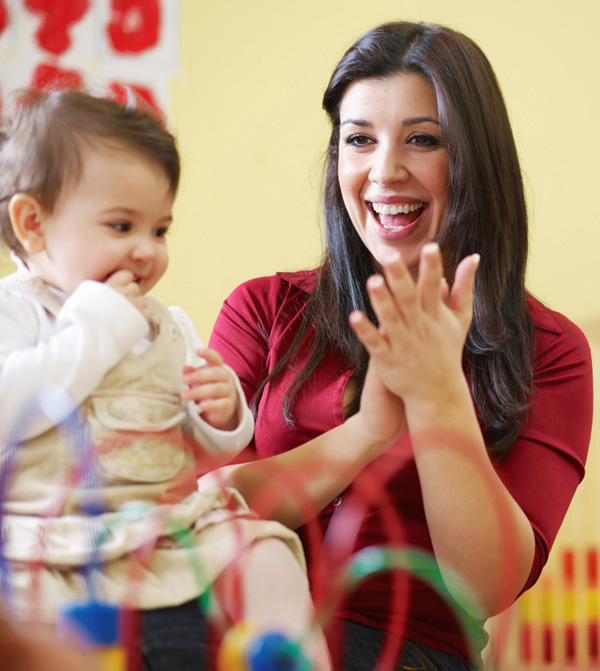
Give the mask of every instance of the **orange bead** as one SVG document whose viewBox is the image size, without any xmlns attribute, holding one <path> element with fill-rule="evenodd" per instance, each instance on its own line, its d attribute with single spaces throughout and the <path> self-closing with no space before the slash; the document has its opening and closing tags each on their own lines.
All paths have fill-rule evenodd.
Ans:
<svg viewBox="0 0 600 671">
<path fill-rule="evenodd" d="M 249 671 L 247 663 L 246 653 L 249 643 L 257 636 L 258 632 L 257 628 L 248 622 L 241 621 L 227 631 L 222 641 L 218 652 L 217 661 L 217 671 Z"/>
</svg>

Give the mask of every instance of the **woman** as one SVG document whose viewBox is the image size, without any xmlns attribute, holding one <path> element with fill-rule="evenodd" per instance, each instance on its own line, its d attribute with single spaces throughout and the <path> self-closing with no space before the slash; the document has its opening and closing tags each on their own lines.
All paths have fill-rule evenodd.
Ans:
<svg viewBox="0 0 600 671">
<path fill-rule="evenodd" d="M 366 33 L 348 50 L 335 69 L 323 100 L 332 125 L 324 193 L 327 251 L 319 269 L 260 278 L 243 284 L 226 300 L 209 343 L 237 373 L 257 415 L 254 448 L 257 461 L 226 468 L 218 475 L 241 491 L 258 511 L 297 529 L 303 536 L 315 585 L 322 586 L 323 567 L 313 515 L 327 533 L 328 567 L 340 565 L 330 555 L 391 543 L 407 548 L 405 555 L 395 555 L 399 569 L 410 555 L 433 558 L 440 581 L 408 565 L 410 575 L 374 570 L 336 606 L 343 629 L 330 626 L 333 651 L 343 669 L 370 669 L 402 640 L 401 660 L 393 668 L 463 669 L 480 666 L 485 618 L 504 609 L 537 579 L 574 492 L 583 475 L 592 419 L 591 361 L 586 339 L 573 324 L 526 294 L 527 218 L 520 168 L 503 98 L 488 60 L 469 38 L 445 27 L 401 22 L 382 25 Z"/>
</svg>

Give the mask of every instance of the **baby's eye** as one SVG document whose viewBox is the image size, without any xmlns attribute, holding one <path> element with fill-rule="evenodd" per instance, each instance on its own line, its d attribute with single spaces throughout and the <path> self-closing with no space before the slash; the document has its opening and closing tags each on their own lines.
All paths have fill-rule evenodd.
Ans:
<svg viewBox="0 0 600 671">
<path fill-rule="evenodd" d="M 166 227 L 159 227 L 153 231 L 153 235 L 158 238 L 164 238 L 167 234 L 170 228 Z"/>
<path fill-rule="evenodd" d="M 441 145 L 441 140 L 434 136 L 427 133 L 417 133 L 409 137 L 408 142 L 418 147 L 427 148 L 432 148 Z"/>
<path fill-rule="evenodd" d="M 347 145 L 358 147 L 362 147 L 373 143 L 373 140 L 369 136 L 362 133 L 356 133 L 350 135 L 342 140 Z"/>
<path fill-rule="evenodd" d="M 131 229 L 131 223 L 129 222 L 114 222 L 110 224 L 109 224 L 111 228 L 115 230 L 116 231 L 124 233 L 129 232 Z"/>
</svg>

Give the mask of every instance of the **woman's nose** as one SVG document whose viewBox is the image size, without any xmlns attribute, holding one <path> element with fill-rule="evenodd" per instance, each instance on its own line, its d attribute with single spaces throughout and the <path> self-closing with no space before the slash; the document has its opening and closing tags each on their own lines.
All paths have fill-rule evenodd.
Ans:
<svg viewBox="0 0 600 671">
<path fill-rule="evenodd" d="M 382 146 L 373 154 L 373 161 L 369 175 L 369 180 L 384 187 L 399 181 L 404 182 L 408 180 L 409 176 L 409 172 L 404 163 L 401 153 L 396 149 L 391 147 L 389 148 Z"/>
</svg>

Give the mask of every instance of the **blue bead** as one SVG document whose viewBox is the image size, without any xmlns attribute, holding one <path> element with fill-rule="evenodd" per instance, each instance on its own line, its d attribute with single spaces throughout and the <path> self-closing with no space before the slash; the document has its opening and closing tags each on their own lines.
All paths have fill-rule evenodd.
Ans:
<svg viewBox="0 0 600 671">
<path fill-rule="evenodd" d="M 255 638 L 249 643 L 246 653 L 249 671 L 310 671 L 310 666 L 298 644 L 280 632 L 272 631 Z"/>
<path fill-rule="evenodd" d="M 94 602 L 76 603 L 65 604 L 61 611 L 59 621 L 59 628 L 64 629 L 73 628 L 87 643 L 98 645 L 116 645 L 119 641 L 119 624 L 120 610 L 116 606 Z"/>
</svg>

